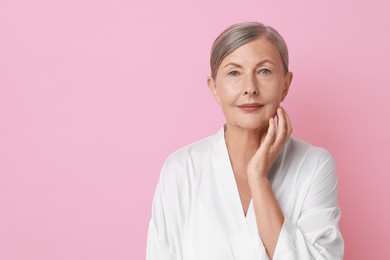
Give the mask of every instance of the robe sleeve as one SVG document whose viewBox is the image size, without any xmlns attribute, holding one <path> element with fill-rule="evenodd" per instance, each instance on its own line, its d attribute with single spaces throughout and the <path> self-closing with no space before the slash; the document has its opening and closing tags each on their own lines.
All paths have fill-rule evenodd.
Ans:
<svg viewBox="0 0 390 260">
<path fill-rule="evenodd" d="M 183 172 L 183 165 L 182 165 L 174 160 L 168 160 L 164 165 L 161 171 L 160 176 L 154 195 L 152 207 L 152 215 L 149 225 L 147 242 L 146 257 L 147 260 L 177 260 L 182 259 L 181 255 L 182 239 L 182 231 L 184 223 L 184 213 L 188 203 L 187 200 L 186 184 Z"/>
<path fill-rule="evenodd" d="M 339 229 L 338 224 L 340 217 L 340 211 L 337 201 L 337 190 L 338 184 L 335 163 L 330 154 L 319 164 L 309 187 L 300 213 L 297 221 L 293 222 L 292 220 L 285 217 L 284 222 L 277 243 L 273 259 L 276 260 L 282 260 L 286 259 L 293 260 L 306 260 L 313 259 L 320 260 L 330 259 L 335 260 L 343 258 L 344 250 L 344 242 Z"/>
<path fill-rule="evenodd" d="M 147 241 L 147 245 L 146 260 L 175 260 L 176 258 L 174 254 L 168 247 L 160 238 L 158 233 L 157 232 L 155 224 L 153 220 L 154 219 L 152 219 L 149 224 L 148 237 Z"/>
</svg>

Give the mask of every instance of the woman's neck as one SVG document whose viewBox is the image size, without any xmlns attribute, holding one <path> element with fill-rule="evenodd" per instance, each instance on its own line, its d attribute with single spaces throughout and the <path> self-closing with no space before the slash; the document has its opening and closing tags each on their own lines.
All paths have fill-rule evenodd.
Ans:
<svg viewBox="0 0 390 260">
<path fill-rule="evenodd" d="M 253 156 L 259 147 L 260 145 L 262 135 L 265 130 L 259 129 L 244 129 L 236 126 L 226 125 L 225 136 L 225 140 L 227 147 L 229 155 L 233 168 L 245 169 L 249 161 Z"/>
</svg>

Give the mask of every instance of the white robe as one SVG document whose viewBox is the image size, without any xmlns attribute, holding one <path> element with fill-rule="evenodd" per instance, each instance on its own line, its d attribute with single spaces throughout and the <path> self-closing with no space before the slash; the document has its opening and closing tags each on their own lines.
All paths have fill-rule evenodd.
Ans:
<svg viewBox="0 0 390 260">
<path fill-rule="evenodd" d="M 147 260 L 252 260 L 269 259 L 258 233 L 254 208 L 251 200 L 246 217 L 244 214 L 224 138 L 224 127 L 217 134 L 189 145 L 173 153 L 166 161 L 162 169 L 154 196 L 151 220 L 149 225 L 147 245 Z M 337 202 L 337 178 L 334 160 L 327 151 L 296 139 L 290 138 L 269 172 L 269 178 L 275 195 L 284 215 L 284 222 L 276 245 L 273 260 L 342 259 L 344 250 L 344 243 L 338 226 L 340 211 Z"/>
</svg>

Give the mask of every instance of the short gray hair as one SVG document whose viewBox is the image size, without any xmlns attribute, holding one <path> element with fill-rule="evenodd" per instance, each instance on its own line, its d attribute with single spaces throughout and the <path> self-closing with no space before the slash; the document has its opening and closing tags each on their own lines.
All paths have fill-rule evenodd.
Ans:
<svg viewBox="0 0 390 260">
<path fill-rule="evenodd" d="M 288 66 L 289 62 L 287 45 L 281 35 L 272 27 L 263 25 L 262 23 L 254 22 L 246 22 L 232 25 L 226 29 L 217 37 L 212 46 L 210 59 L 211 75 L 215 80 L 218 69 L 224 58 L 238 48 L 245 44 L 264 36 L 272 44 L 278 49 L 282 62 L 285 74 L 289 71 Z"/>
</svg>

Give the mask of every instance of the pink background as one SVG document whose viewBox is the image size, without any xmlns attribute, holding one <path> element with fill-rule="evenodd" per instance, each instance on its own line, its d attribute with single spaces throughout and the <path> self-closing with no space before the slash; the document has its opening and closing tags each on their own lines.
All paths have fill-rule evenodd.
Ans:
<svg viewBox="0 0 390 260">
<path fill-rule="evenodd" d="M 341 228 L 346 242 L 345 259 L 390 259 L 388 241 L 390 213 L 388 200 L 390 195 L 387 147 L 390 143 L 388 129 L 390 70 L 389 1 L 230 1 L 226 0 L 208 1 L 75 1 L 27 1 L 1 0 L 0 5 L 0 260 L 92 259 L 96 260 L 145 259 L 146 235 L 154 189 L 164 160 L 175 149 L 216 132 L 225 120 L 206 87 L 206 78 L 209 73 L 209 51 L 214 38 L 229 24 L 244 21 L 260 21 L 273 26 L 285 37 L 290 51 L 291 69 L 295 74 L 290 93 L 284 105 L 291 117 L 295 136 L 331 150 L 338 164 L 339 178 L 339 200 L 342 210 Z"/>
</svg>

